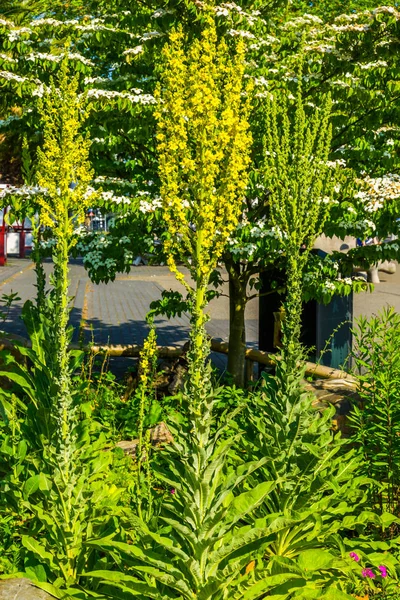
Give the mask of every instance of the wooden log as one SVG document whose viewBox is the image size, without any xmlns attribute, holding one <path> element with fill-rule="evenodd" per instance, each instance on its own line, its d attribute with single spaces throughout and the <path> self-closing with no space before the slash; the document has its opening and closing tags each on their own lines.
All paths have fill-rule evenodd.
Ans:
<svg viewBox="0 0 400 600">
<path fill-rule="evenodd" d="M 91 345 L 83 348 L 84 351 L 94 354 L 106 354 L 111 357 L 138 357 L 143 348 L 141 345 Z M 184 352 L 183 348 L 170 346 L 157 346 L 157 353 L 160 358 L 179 358 Z M 74 345 L 74 349 L 79 349 L 79 345 Z"/>
<path fill-rule="evenodd" d="M 327 379 L 345 379 L 355 384 L 356 386 L 356 379 L 350 374 L 340 370 L 331 368 L 323 365 L 319 365 L 310 362 L 306 362 L 306 375 L 318 378 Z M 245 355 L 247 360 L 271 367 L 275 365 L 277 359 L 277 355 L 254 349 L 247 349 Z M 229 349 L 229 343 L 211 339 L 211 347 L 212 351 L 227 354 Z"/>
<path fill-rule="evenodd" d="M 71 344 L 69 348 L 72 350 L 77 350 L 81 349 L 92 354 L 107 354 L 111 357 L 139 357 L 143 347 L 139 345 L 90 345 L 83 347 L 77 344 Z M 309 362 L 306 362 L 306 375 L 309 376 L 322 379 L 338 379 L 347 380 L 350 385 L 357 386 L 357 380 L 350 374 L 340 370 Z M 254 362 L 271 367 L 275 365 L 277 359 L 277 355 L 254 349 L 247 348 L 245 356 L 247 361 Z M 182 347 L 168 346 L 157 346 L 159 358 L 178 358 L 184 354 L 186 350 Z M 18 336 L 10 336 L 8 337 L 0 338 L 0 349 L 3 347 L 11 350 L 14 346 L 13 339 L 26 347 L 30 347 L 30 341 Z M 211 339 L 211 351 L 224 354 L 228 354 L 229 348 L 228 342 Z"/>
</svg>

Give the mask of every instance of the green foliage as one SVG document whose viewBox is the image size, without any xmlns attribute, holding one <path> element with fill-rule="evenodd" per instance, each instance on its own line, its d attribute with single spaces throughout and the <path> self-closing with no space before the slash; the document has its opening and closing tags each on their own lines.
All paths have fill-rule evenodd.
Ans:
<svg viewBox="0 0 400 600">
<path fill-rule="evenodd" d="M 343 600 L 351 593 L 397 594 L 397 543 L 372 540 L 377 529 L 392 535 L 398 524 L 397 449 L 397 317 L 389 313 L 382 323 L 364 327 L 358 357 L 364 406 L 354 408 L 355 449 L 349 450 L 331 428 L 332 411 L 316 412 L 302 387 L 298 335 L 301 298 L 308 293 L 328 299 L 326 285 L 302 287 L 312 271 L 324 279 L 336 278 L 334 263 L 308 260 L 309 251 L 326 218 L 335 182 L 327 163 L 328 154 L 342 146 L 355 170 L 368 167 L 380 173 L 397 162 L 385 149 L 387 134 L 376 129 L 395 122 L 396 58 L 389 56 L 398 34 L 398 13 L 385 9 L 328 25 L 312 16 L 289 20 L 302 4 L 259 6 L 264 22 L 253 10 L 259 2 L 221 8 L 208 45 L 191 44 L 190 80 L 181 73 L 182 86 L 177 91 L 177 62 L 203 25 L 202 3 L 171 0 L 149 19 L 158 2 L 125 6 L 114 15 L 104 13 L 103 3 L 73 2 L 68 6 L 37 1 L 32 8 L 36 15 L 63 19 L 57 22 L 35 18 L 28 30 L 0 21 L 1 73 L 6 118 L 0 128 L 19 137 L 23 130 L 32 148 L 39 142 L 37 107 L 44 121 L 44 151 L 39 153 L 39 182 L 52 193 L 41 197 L 42 215 L 55 233 L 53 289 L 47 298 L 43 292 L 36 308 L 29 302 L 23 311 L 33 348 L 19 348 L 26 365 L 5 354 L 1 376 L 7 377 L 13 389 L 0 391 L 0 528 L 4 570 L 23 572 L 58 597 L 68 594 L 79 597 L 212 600 L 321 598 Z M 129 222 L 122 220 L 108 236 L 87 235 L 81 240 L 90 274 L 96 281 L 113 279 L 117 270 L 129 270 L 136 247 L 155 253 L 157 237 L 190 249 L 197 288 L 187 302 L 175 293 L 166 293 L 151 314 L 191 312 L 193 325 L 189 377 L 179 412 L 168 420 L 174 442 L 157 455 L 151 452 L 148 428 L 161 416 L 154 390 L 155 332 L 152 327 L 139 370 L 140 386 L 122 409 L 119 386 L 106 374 L 96 384 L 71 375 L 81 368 L 81 353 L 68 353 L 68 257 L 75 239 L 69 209 L 75 196 L 69 184 L 77 182 L 80 201 L 71 206 L 75 214 L 82 210 L 92 175 L 87 166 L 89 143 L 79 126 L 92 133 L 91 157 L 106 188 L 123 190 L 119 202 L 139 214 L 128 236 L 119 235 Z M 264 387 L 247 399 L 235 390 L 213 390 L 204 325 L 210 270 L 229 236 L 226 263 L 242 290 L 243 320 L 249 276 L 254 293 L 258 292 L 260 267 L 288 266 L 288 291 L 285 347 L 274 378 L 265 377 Z M 240 72 L 230 64 L 231 37 L 221 44 L 224 55 L 217 64 L 212 57 L 217 37 L 238 35 L 235 26 L 245 33 L 239 47 L 251 40 L 245 68 L 257 87 L 267 85 L 279 102 L 264 102 L 265 93 L 255 94 L 266 107 L 265 121 L 254 120 L 254 167 L 239 229 L 233 231 L 245 185 L 244 178 L 226 177 L 226 187 L 234 187 L 217 210 L 210 211 L 215 193 L 211 166 L 217 159 L 225 128 L 240 100 Z M 171 54 L 161 93 L 172 118 L 165 130 L 180 128 L 179 151 L 187 145 L 185 134 L 197 114 L 200 153 L 193 146 L 172 169 L 182 170 L 179 187 L 163 195 L 172 238 L 165 238 L 165 223 L 159 223 L 153 195 L 159 187 L 156 171 L 153 113 L 154 66 L 169 31 L 180 20 L 188 31 Z M 347 171 L 329 232 L 354 230 L 369 234 L 376 225 L 364 216 L 370 210 L 348 201 Z M 104 428 L 136 434 L 139 439 L 136 460 L 129 463 L 108 450 Z M 220 80 L 238 83 L 235 102 L 227 102 L 222 115 L 200 101 Z M 298 63 L 299 27 L 304 29 L 306 58 L 293 114 L 289 110 L 294 65 Z M 160 138 L 165 189 L 170 184 L 175 142 L 171 135 Z M 398 205 L 394 202 L 374 219 L 380 232 L 390 233 Z M 391 579 L 362 580 L 361 566 L 375 569 L 387 564 Z M 66 62 L 61 63 L 61 94 L 51 82 L 51 73 L 59 69 L 61 53 L 69 54 L 73 65 L 67 77 Z M 215 143 L 205 169 L 198 169 L 189 156 L 202 165 L 209 140 L 203 134 L 210 129 Z M 10 3 L 19 23 L 26 23 L 26 3 Z M 242 168 L 233 152 L 221 166 L 234 173 Z M 29 149 L 25 144 L 22 153 L 24 176 L 30 184 Z M 320 3 L 310 11 L 335 15 L 339 7 Z M 199 202 L 186 203 L 188 172 Z M 332 144 L 327 85 L 334 99 Z M 361 555 L 360 565 L 348 556 L 355 548 Z M 222 74 L 205 85 L 218 66 Z M 265 165 L 259 164 L 265 138 Z M 349 206 L 358 214 L 345 220 Z M 82 110 L 86 100 L 91 106 L 91 115 Z M 347 293 L 350 285 L 344 280 L 340 291 Z M 381 252 L 394 252 L 395 244 Z"/>
<path fill-rule="evenodd" d="M 13 304 L 21 299 L 18 295 L 18 292 L 12 292 L 12 289 L 10 294 L 1 294 L 0 301 L 3 305 L 0 311 L 0 320 L 4 322 L 7 320 L 11 310 Z"/>
<path fill-rule="evenodd" d="M 86 576 L 99 581 L 98 591 L 113 599 L 123 592 L 125 597 L 155 598 L 261 599 L 267 596 L 281 600 L 323 598 L 350 600 L 352 593 L 385 589 L 387 594 L 398 589 L 396 547 L 373 542 L 369 533 L 371 525 L 384 529 L 390 527 L 395 520 L 391 515 L 374 513 L 369 509 L 368 498 L 370 480 L 360 472 L 361 456 L 354 450 L 346 450 L 346 445 L 331 429 L 332 409 L 327 409 L 321 414 L 312 405 L 312 397 L 303 391 L 298 374 L 290 377 L 281 373 L 286 366 L 281 360 L 276 378 L 267 378 L 263 389 L 245 400 L 243 393 L 216 390 L 202 406 L 201 417 L 190 411 L 188 422 L 170 420 L 168 424 L 175 440 L 152 464 L 153 472 L 166 491 L 158 512 L 146 523 L 136 517 L 132 522 L 136 536 L 130 545 L 105 538 L 91 543 L 113 555 L 120 570 L 87 571 Z M 366 581 L 361 568 L 372 567 L 379 575 L 378 566 L 382 564 L 388 568 L 389 577 Z M 280 378 L 291 379 L 290 395 L 283 394 Z M 364 561 L 359 565 L 348 555 L 356 549 Z M 216 408 L 222 412 L 216 422 Z"/>
<path fill-rule="evenodd" d="M 81 403 L 85 385 L 73 385 L 72 374 L 82 361 L 82 352 L 68 352 L 71 335 L 69 326 L 68 263 L 73 225 L 82 213 L 87 198 L 85 192 L 91 176 L 88 164 L 88 142 L 81 136 L 80 126 L 83 115 L 75 81 L 70 79 L 67 65 L 64 60 L 58 87 L 52 79 L 49 93 L 40 104 L 40 111 L 44 124 L 44 142 L 38 161 L 38 181 L 45 191 L 39 197 L 41 222 L 53 228 L 55 243 L 52 254 L 54 269 L 50 279 L 51 287 L 48 296 L 43 295 L 37 307 L 27 301 L 23 315 L 32 345 L 30 349 L 19 347 L 19 353 L 30 361 L 19 364 L 13 356 L 5 356 L 5 369 L 0 373 L 13 384 L 23 412 L 20 425 L 16 429 L 13 391 L 1 393 L 5 426 L 1 452 L 4 474 L 2 482 L 5 510 L 10 505 L 16 513 L 27 517 L 19 528 L 23 550 L 23 569 L 25 574 L 58 597 L 58 589 L 78 584 L 82 568 L 97 567 L 98 555 L 86 542 L 90 537 L 116 531 L 120 499 L 125 490 L 123 485 L 116 486 L 111 475 L 112 455 L 106 448 L 106 439 L 88 417 L 90 410 Z"/>
<path fill-rule="evenodd" d="M 33 307 L 28 305 L 25 309 L 25 320 L 31 332 L 32 349 L 18 348 L 29 360 L 30 366 L 19 365 L 10 355 L 6 359 L 6 369 L 0 373 L 14 383 L 14 390 L 2 391 L 1 399 L 5 421 L 1 430 L 0 460 L 1 480 L 1 513 L 22 544 L 19 570 L 57 596 L 56 589 L 78 583 L 81 572 L 89 564 L 96 566 L 101 557 L 85 543 L 89 538 L 116 531 L 118 515 L 122 515 L 121 498 L 126 491 L 117 470 L 127 467 L 107 449 L 107 440 L 90 416 L 90 408 L 82 403 L 82 385 L 72 390 L 72 408 L 75 412 L 74 423 L 67 452 L 70 468 L 67 479 L 61 467 L 58 440 L 58 422 L 53 419 L 50 411 L 54 387 L 52 371 L 46 363 L 47 328 Z M 71 368 L 78 366 L 82 356 L 71 356 Z M 116 471 L 113 476 L 112 466 Z"/>
<path fill-rule="evenodd" d="M 15 573 L 19 571 L 19 567 L 21 563 L 21 546 L 18 537 L 18 515 L 9 511 L 7 513 L 2 511 L 0 519 L 0 537 L 1 541 L 0 546 L 1 553 L 0 564 L 0 575 L 7 575 Z"/>
<path fill-rule="evenodd" d="M 142 590 L 137 577 L 143 577 L 148 587 L 141 596 L 158 598 L 171 597 L 190 599 L 196 598 L 217 600 L 226 597 L 229 590 L 234 591 L 241 581 L 249 578 L 240 576 L 249 559 L 249 553 L 264 542 L 269 533 L 267 529 L 242 526 L 241 521 L 257 507 L 276 485 L 274 481 L 266 481 L 239 494 L 238 487 L 263 461 L 253 461 L 228 470 L 228 458 L 236 439 L 236 435 L 224 440 L 223 431 L 233 423 L 229 416 L 215 434 L 211 432 L 215 399 L 211 394 L 202 406 L 202 415 L 192 412 L 188 425 L 169 423 L 175 441 L 164 453 L 164 463 L 159 467 L 154 467 L 157 478 L 171 491 L 161 507 L 156 529 L 135 519 L 134 523 L 141 535 L 141 547 L 121 544 L 100 540 L 97 546 L 120 554 L 119 565 L 128 567 L 128 572 L 114 573 L 88 573 L 88 576 L 99 577 L 109 585 L 117 585 L 133 595 Z"/>
<path fill-rule="evenodd" d="M 352 441 L 359 450 L 363 458 L 362 470 L 374 479 L 372 494 L 373 505 L 398 516 L 400 504 L 400 419 L 399 385 L 400 379 L 400 316 L 391 308 L 385 308 L 379 315 L 367 320 L 364 316 L 359 319 L 353 332 L 354 338 L 352 357 L 354 363 L 353 368 L 359 383 L 358 393 L 361 401 L 354 403 L 350 419 L 353 430 Z M 391 534 L 397 532 L 397 526 L 392 529 Z"/>
<path fill-rule="evenodd" d="M 332 432 L 333 407 L 326 407 L 321 414 L 313 405 L 314 397 L 303 390 L 300 380 L 301 374 L 283 374 L 286 366 L 282 357 L 277 366 L 276 377 L 265 375 L 262 390 L 253 398 L 246 417 L 246 436 L 242 439 L 249 457 L 265 457 L 266 462 L 255 475 L 257 481 L 264 479 L 274 479 L 280 482 L 259 510 L 260 517 L 266 519 L 280 512 L 288 519 L 287 529 L 267 550 L 269 556 L 294 557 L 306 548 L 327 546 L 337 532 L 353 528 L 366 501 L 368 486 L 368 477 L 359 474 L 361 460 L 355 450 L 345 451 L 345 442 Z M 282 380 L 289 382 L 282 393 Z M 366 520 L 365 514 L 360 521 Z"/>
<path fill-rule="evenodd" d="M 332 135 L 332 128 L 330 123 L 331 103 L 330 97 L 325 98 L 319 111 L 315 111 L 311 118 L 307 118 L 302 93 L 302 84 L 298 84 L 294 115 L 292 119 L 288 99 L 288 91 L 284 91 L 282 97 L 276 96 L 266 104 L 267 118 L 267 129 L 265 139 L 264 158 L 265 185 L 271 190 L 271 220 L 281 241 L 282 248 L 286 255 L 287 291 L 285 306 L 285 319 L 283 323 L 284 343 L 284 355 L 290 371 L 294 371 L 299 350 L 301 322 L 302 280 L 308 256 L 317 237 L 322 231 L 334 193 L 335 177 L 327 163 Z M 302 67 L 298 76 L 301 83 Z M 303 61 L 303 54 L 299 59 Z"/>
</svg>

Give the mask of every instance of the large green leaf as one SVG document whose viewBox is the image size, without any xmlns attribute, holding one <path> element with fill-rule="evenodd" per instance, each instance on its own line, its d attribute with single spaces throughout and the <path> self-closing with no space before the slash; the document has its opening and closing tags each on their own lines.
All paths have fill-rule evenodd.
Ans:
<svg viewBox="0 0 400 600">
<path fill-rule="evenodd" d="M 100 579 L 100 583 L 104 583 L 110 585 L 117 583 L 128 583 L 132 584 L 132 587 L 124 587 L 124 589 L 134 596 L 141 596 L 142 594 L 150 598 L 159 599 L 159 593 L 156 587 L 152 587 L 138 578 L 128 574 L 117 571 L 96 570 L 83 573 L 82 577 L 92 577 L 96 579 Z"/>
<path fill-rule="evenodd" d="M 283 573 L 281 574 L 268 576 L 254 584 L 245 592 L 243 596 L 243 600 L 255 600 L 262 597 L 267 593 L 272 591 L 275 587 L 293 578 L 293 573 Z"/>
<path fill-rule="evenodd" d="M 52 553 L 46 550 L 45 547 L 36 540 L 30 536 L 24 535 L 21 539 L 23 546 L 28 550 L 32 552 L 52 567 L 55 568 L 54 558 Z"/>
<path fill-rule="evenodd" d="M 310 549 L 300 553 L 297 560 L 298 566 L 305 572 L 311 572 L 329 568 L 332 564 L 334 557 L 328 552 L 322 549 Z"/>
<path fill-rule="evenodd" d="M 252 490 L 245 492 L 234 498 L 234 499 L 230 507 L 230 512 L 235 522 L 241 520 L 263 502 L 266 497 L 276 486 L 280 482 L 276 481 L 267 481 L 259 484 Z"/>
<path fill-rule="evenodd" d="M 25 482 L 23 486 L 23 493 L 26 498 L 28 498 L 32 493 L 36 492 L 39 488 L 40 481 L 40 477 L 39 475 L 35 475 L 30 477 L 25 481 Z"/>
</svg>

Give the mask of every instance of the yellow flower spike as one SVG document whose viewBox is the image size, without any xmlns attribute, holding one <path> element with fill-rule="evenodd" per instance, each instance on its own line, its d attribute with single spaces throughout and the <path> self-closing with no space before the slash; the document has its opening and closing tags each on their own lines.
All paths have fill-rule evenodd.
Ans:
<svg viewBox="0 0 400 600">
<path fill-rule="evenodd" d="M 155 94 L 159 104 L 155 114 L 158 124 L 157 134 L 163 215 L 169 237 L 164 246 L 169 268 L 189 292 L 192 315 L 192 354 L 189 368 L 191 384 L 193 389 L 202 386 L 202 372 L 208 345 L 204 326 L 207 319 L 204 312 L 208 282 L 227 241 L 237 224 L 247 183 L 247 172 L 250 160 L 251 135 L 249 130 L 250 88 L 244 86 L 245 48 L 244 42 L 240 40 L 232 57 L 225 41 L 218 42 L 214 19 L 211 11 L 205 13 L 206 25 L 200 39 L 194 41 L 186 52 L 184 37 L 181 28 L 171 34 L 169 44 L 164 47 L 162 78 Z M 181 260 L 186 265 L 195 284 L 194 290 L 179 271 L 177 265 Z"/>
<path fill-rule="evenodd" d="M 83 222 L 86 209 L 93 203 L 94 196 L 88 196 L 87 191 L 93 176 L 92 172 L 89 166 L 89 157 L 90 139 L 81 133 L 80 128 L 86 116 L 82 102 L 78 94 L 78 83 L 69 69 L 66 59 L 61 65 L 57 86 L 53 79 L 50 83 L 50 92 L 38 101 L 38 108 L 43 124 L 44 143 L 42 148 L 38 150 L 38 183 L 40 187 L 47 189 L 47 196 L 39 199 L 42 223 L 53 228 L 55 235 L 72 235 L 75 224 Z M 67 226 L 64 222 L 62 231 L 59 231 L 66 211 L 74 215 L 74 220 L 70 220 Z M 59 131 L 64 132 L 61 145 L 58 136 Z"/>
</svg>

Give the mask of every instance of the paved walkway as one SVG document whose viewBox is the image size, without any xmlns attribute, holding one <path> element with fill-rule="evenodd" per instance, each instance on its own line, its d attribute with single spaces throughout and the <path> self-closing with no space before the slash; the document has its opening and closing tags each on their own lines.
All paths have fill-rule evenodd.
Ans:
<svg viewBox="0 0 400 600">
<path fill-rule="evenodd" d="M 397 265 L 396 273 L 392 274 L 388 274 L 380 271 L 379 273 L 380 283 L 375 285 L 373 292 L 365 292 L 355 295 L 354 300 L 354 306 L 353 310 L 355 319 L 362 315 L 368 317 L 375 315 L 379 312 L 386 306 L 393 306 L 396 312 L 400 313 L 400 266 Z"/>
<path fill-rule="evenodd" d="M 166 267 L 157 267 L 147 266 L 133 267 L 129 275 L 119 275 L 113 283 L 96 285 L 91 283 L 82 264 L 75 263 L 71 265 L 71 294 L 74 298 L 70 322 L 75 326 L 75 340 L 79 334 L 79 327 L 83 325 L 86 339 L 99 343 L 124 344 L 142 344 L 148 329 L 145 320 L 151 302 L 159 298 L 163 290 L 184 290 Z M 5 323 L 0 328 L 21 335 L 27 335 L 20 316 L 23 303 L 27 300 L 35 298 L 35 274 L 30 260 L 11 259 L 6 267 L 0 268 L 0 295 L 17 291 L 21 298 L 12 308 Z M 400 268 L 394 276 L 380 273 L 381 283 L 376 285 L 373 293 L 362 293 L 354 297 L 354 317 L 376 314 L 384 305 L 391 305 L 400 313 Z M 187 313 L 169 320 L 161 317 L 156 319 L 159 345 L 182 345 L 188 340 L 189 320 Z M 209 308 L 210 320 L 206 327 L 212 337 L 224 340 L 228 339 L 228 299 L 226 294 L 211 301 Z M 258 339 L 258 300 L 253 300 L 248 303 L 246 324 L 247 332 L 247 345 L 257 347 Z M 213 359 L 219 368 L 224 366 L 224 357 L 218 355 Z M 51 273 L 52 265 L 48 262 L 45 266 L 47 274 Z M 227 294 L 226 284 L 223 293 Z"/>
<path fill-rule="evenodd" d="M 91 282 L 81 264 L 73 263 L 71 267 L 71 280 L 70 293 L 74 298 L 70 321 L 75 326 L 75 340 L 78 339 L 80 325 L 84 327 L 86 339 L 96 343 L 125 344 L 141 344 L 146 336 L 148 329 L 145 319 L 151 302 L 160 298 L 163 290 L 178 290 L 184 292 L 184 288 L 178 283 L 166 267 L 156 267 L 148 266 L 132 267 L 131 274 L 118 276 L 114 282 L 96 285 Z M 15 260 L 0 271 L 0 295 L 18 291 L 21 300 L 14 304 L 6 323 L 0 329 L 26 336 L 25 328 L 20 317 L 23 304 L 26 300 L 35 298 L 35 273 L 29 260 Z M 170 320 L 157 316 L 156 321 L 159 345 L 182 345 L 188 340 L 189 326 L 189 316 L 185 313 Z M 225 295 L 212 300 L 209 307 L 210 320 L 206 327 L 212 337 L 224 340 L 228 340 L 228 299 Z M 254 300 L 248 304 L 247 325 L 247 345 L 256 347 L 258 342 L 258 302 Z M 225 361 L 221 355 L 217 355 L 212 358 L 218 367 L 223 368 Z M 52 265 L 48 263 L 44 266 L 48 275 L 51 271 Z"/>
</svg>

